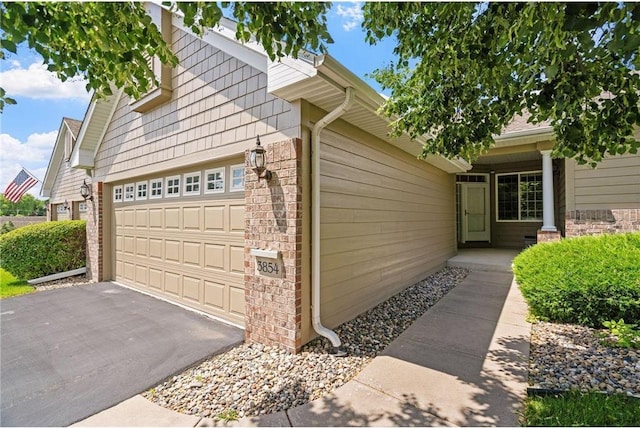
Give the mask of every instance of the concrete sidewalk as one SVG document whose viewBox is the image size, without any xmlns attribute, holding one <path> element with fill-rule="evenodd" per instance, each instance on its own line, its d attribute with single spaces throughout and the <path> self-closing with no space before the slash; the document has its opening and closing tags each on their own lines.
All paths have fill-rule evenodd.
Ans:
<svg viewBox="0 0 640 428">
<path fill-rule="evenodd" d="M 138 396 L 80 422 L 75 426 L 431 426 L 517 426 L 522 402 L 526 394 L 530 336 L 530 327 L 525 321 L 527 309 L 511 273 L 474 271 L 393 342 L 354 379 L 327 396 L 288 411 L 260 417 L 250 417 L 229 423 L 179 414 L 160 407 Z"/>
</svg>

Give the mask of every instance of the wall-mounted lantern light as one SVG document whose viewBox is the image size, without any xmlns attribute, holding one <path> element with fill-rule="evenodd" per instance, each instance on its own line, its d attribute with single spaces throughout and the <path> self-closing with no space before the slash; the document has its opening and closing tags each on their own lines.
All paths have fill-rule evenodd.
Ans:
<svg viewBox="0 0 640 428">
<path fill-rule="evenodd" d="M 250 158 L 249 160 L 251 168 L 255 171 L 259 179 L 264 178 L 268 181 L 272 178 L 272 174 L 266 167 L 266 152 L 264 148 L 260 144 L 259 134 L 256 138 L 256 145 L 250 152 Z"/>
<path fill-rule="evenodd" d="M 63 204 L 63 208 L 66 210 L 70 210 L 69 204 L 67 200 L 65 200 Z"/>
<path fill-rule="evenodd" d="M 88 200 L 93 201 L 93 197 L 91 193 L 91 187 L 87 184 L 85 179 L 80 187 L 80 193 L 84 200 Z"/>
</svg>

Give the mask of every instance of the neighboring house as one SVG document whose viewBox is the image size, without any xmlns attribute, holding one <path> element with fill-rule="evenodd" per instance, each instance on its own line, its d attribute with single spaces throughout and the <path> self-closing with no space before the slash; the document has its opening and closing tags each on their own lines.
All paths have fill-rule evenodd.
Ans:
<svg viewBox="0 0 640 428">
<path fill-rule="evenodd" d="M 82 122 L 78 120 L 63 117 L 42 186 L 41 195 L 50 199 L 47 214 L 47 221 L 78 219 L 87 219 L 87 204 L 80 194 L 80 187 L 87 176 L 85 171 L 70 167 L 70 157 L 76 143 Z"/>
<path fill-rule="evenodd" d="M 500 137 L 497 146 L 475 164 L 435 157 L 417 160 L 422 144 L 405 136 L 388 139 L 388 121 L 375 114 L 384 99 L 368 85 L 328 55 L 302 55 L 272 63 L 257 44 L 236 42 L 234 24 L 226 21 L 200 39 L 184 26 L 180 18 L 152 4 L 149 11 L 181 62 L 173 71 L 156 65 L 160 86 L 137 101 L 120 93 L 91 103 L 70 158 L 72 167 L 91 172 L 92 200 L 88 201 L 88 271 L 93 280 L 110 280 L 191 307 L 245 328 L 247 340 L 275 344 L 294 352 L 315 336 L 312 317 L 332 329 L 444 266 L 460 245 L 524 247 L 527 235 L 535 238 L 542 225 L 552 235 L 555 227 L 568 230 L 563 215 L 543 223 L 548 189 L 539 182 L 545 172 L 555 174 L 553 212 L 592 210 L 580 185 L 591 172 L 545 156 L 552 143 L 548 129 L 515 130 Z M 638 156 L 629 156 L 608 166 L 595 177 L 617 176 L 622 167 L 629 175 L 614 182 L 631 190 L 600 209 L 622 208 L 639 215 Z M 271 180 L 260 179 L 248 163 L 258 135 L 266 151 Z"/>
</svg>

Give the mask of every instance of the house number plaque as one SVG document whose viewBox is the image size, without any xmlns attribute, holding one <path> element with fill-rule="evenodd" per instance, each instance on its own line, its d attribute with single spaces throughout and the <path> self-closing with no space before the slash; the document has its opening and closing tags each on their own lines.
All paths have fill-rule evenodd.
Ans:
<svg viewBox="0 0 640 428">
<path fill-rule="evenodd" d="M 251 254 L 255 256 L 255 269 L 256 275 L 274 278 L 283 278 L 284 274 L 284 267 L 280 256 L 280 252 L 276 250 L 271 250 L 251 249 Z"/>
</svg>

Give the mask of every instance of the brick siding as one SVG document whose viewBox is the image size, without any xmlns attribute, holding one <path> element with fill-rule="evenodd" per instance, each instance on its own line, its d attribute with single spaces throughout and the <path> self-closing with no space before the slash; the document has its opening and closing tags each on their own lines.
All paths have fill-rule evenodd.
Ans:
<svg viewBox="0 0 640 428">
<path fill-rule="evenodd" d="M 302 144 L 298 138 L 266 145 L 267 166 L 273 175 L 271 180 L 258 179 L 256 173 L 247 166 L 245 172 L 245 191 L 246 201 L 245 224 L 245 292 L 246 304 L 245 327 L 247 341 L 278 346 L 294 353 L 301 349 L 302 309 L 301 280 L 302 222 L 301 162 Z M 250 254 L 251 248 L 276 250 L 280 252 L 284 273 L 282 278 L 272 278 L 256 274 L 256 257 Z M 249 164 L 247 150 L 245 164 Z"/>
<path fill-rule="evenodd" d="M 567 212 L 565 218 L 565 233 L 567 237 L 576 236 L 605 234 L 606 233 L 615 233 L 636 232 L 640 231 L 640 209 L 613 209 L 611 210 L 577 210 Z"/>
<path fill-rule="evenodd" d="M 93 282 L 104 281 L 104 270 L 103 225 L 103 182 L 91 183 L 92 189 L 93 201 L 87 200 L 87 222 L 86 226 L 87 242 L 87 276 Z"/>
</svg>

